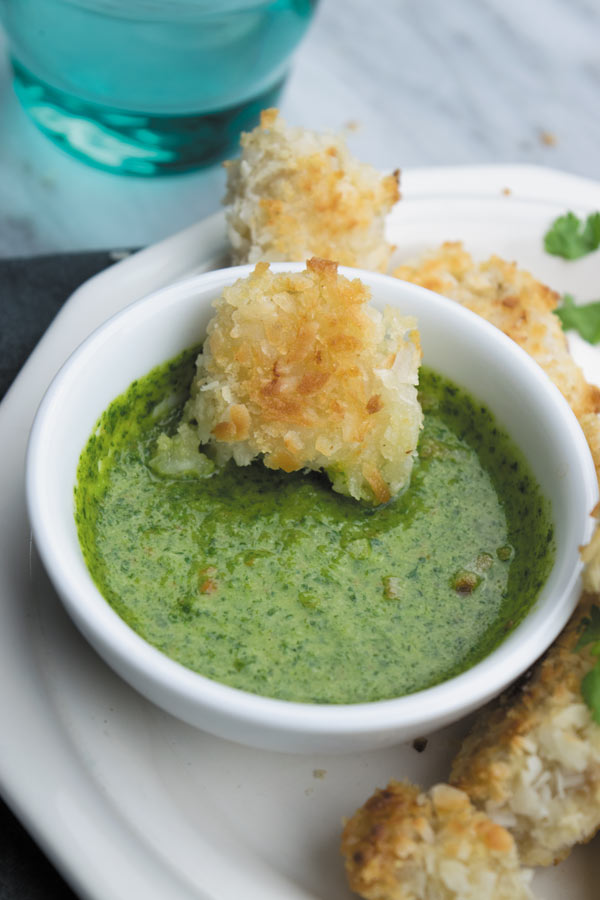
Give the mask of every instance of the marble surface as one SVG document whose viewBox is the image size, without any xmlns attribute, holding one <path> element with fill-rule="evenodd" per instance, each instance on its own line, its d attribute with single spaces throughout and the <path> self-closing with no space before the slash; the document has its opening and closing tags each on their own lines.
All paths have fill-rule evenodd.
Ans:
<svg viewBox="0 0 600 900">
<path fill-rule="evenodd" d="M 600 118 L 597 113 L 600 90 L 600 4 L 595 0 L 396 0 L 321 0 L 313 25 L 299 51 L 280 107 L 290 122 L 318 129 L 339 129 L 351 124 L 347 139 L 357 156 L 381 168 L 500 162 L 523 162 L 549 166 L 600 179 Z M 34 128 L 20 109 L 12 90 L 5 40 L 0 31 L 0 257 L 69 250 L 147 245 L 218 209 L 225 181 L 220 165 L 188 175 L 147 180 L 117 176 L 94 170 L 62 153 Z"/>
</svg>

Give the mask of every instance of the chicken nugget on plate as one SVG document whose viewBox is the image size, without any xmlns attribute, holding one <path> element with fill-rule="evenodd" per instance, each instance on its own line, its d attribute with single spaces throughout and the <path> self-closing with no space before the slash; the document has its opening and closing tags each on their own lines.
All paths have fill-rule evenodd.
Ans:
<svg viewBox="0 0 600 900">
<path fill-rule="evenodd" d="M 346 861 L 346 868 L 350 887 L 367 900 L 531 900 L 532 895 L 528 886 L 532 873 L 520 867 L 514 840 L 508 832 L 473 807 L 466 794 L 447 785 L 437 785 L 425 794 L 413 785 L 392 781 L 386 789 L 377 791 L 347 822 L 344 829 L 341 848 Z"/>
<path fill-rule="evenodd" d="M 241 137 L 241 158 L 225 163 L 227 173 L 226 214 L 233 261 L 237 264 L 260 261 L 303 261 L 312 256 L 334 260 L 343 265 L 381 271 L 386 270 L 393 248 L 384 238 L 385 217 L 399 198 L 398 173 L 383 175 L 373 167 L 359 162 L 351 155 L 342 138 L 288 126 L 274 109 L 263 111 L 259 127 Z"/>
</svg>

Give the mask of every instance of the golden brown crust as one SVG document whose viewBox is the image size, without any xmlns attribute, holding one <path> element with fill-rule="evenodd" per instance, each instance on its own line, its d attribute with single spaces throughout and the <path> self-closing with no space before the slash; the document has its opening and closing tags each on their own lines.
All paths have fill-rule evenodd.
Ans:
<svg viewBox="0 0 600 900">
<path fill-rule="evenodd" d="M 261 111 L 260 118 L 260 126 L 262 129 L 266 129 L 274 125 L 278 117 L 279 113 L 276 108 L 269 108 Z"/>
<path fill-rule="evenodd" d="M 338 275 L 336 262 L 312 257 L 303 272 L 272 272 L 266 262 L 257 263 L 253 273 L 226 289 L 215 304 L 216 314 L 211 321 L 186 415 L 198 423 L 200 441 L 213 443 L 223 460 L 233 457 L 241 465 L 261 454 L 266 466 L 290 472 L 304 468 L 325 469 L 337 491 L 375 503 L 385 502 L 405 484 L 410 474 L 422 419 L 416 391 L 420 353 L 415 321 L 390 308 L 381 313 L 370 302 L 370 290 L 359 280 Z"/>
<path fill-rule="evenodd" d="M 368 900 L 416 900 L 430 898 L 476 898 L 480 900 L 529 898 L 528 874 L 520 869 L 513 839 L 509 833 L 473 807 L 466 794 L 446 785 L 437 785 L 425 794 L 412 784 L 391 781 L 385 789 L 376 791 L 345 825 L 341 847 L 350 887 Z"/>
<path fill-rule="evenodd" d="M 514 340 L 539 363 L 565 397 L 591 439 L 596 464 L 600 466 L 600 431 L 596 414 L 600 411 L 600 390 L 587 382 L 570 354 L 560 322 L 553 312 L 558 302 L 559 295 L 513 264 L 494 256 L 481 263 L 476 263 L 460 243 L 445 243 L 438 250 L 426 255 L 416 263 L 400 266 L 394 272 L 394 276 L 420 285 L 457 301 L 489 321 Z"/>
<path fill-rule="evenodd" d="M 395 870 L 395 861 L 410 852 L 423 829 L 421 823 L 423 812 L 416 802 L 420 792 L 416 786 L 392 781 L 386 789 L 376 791 L 345 825 L 342 836 L 341 851 L 344 857 L 350 888 L 365 897 L 390 896 L 396 888 L 397 880 Z"/>
<path fill-rule="evenodd" d="M 260 126 L 242 137 L 242 159 L 226 163 L 228 186 L 226 199 L 228 228 L 234 263 L 283 260 L 303 261 L 312 255 L 334 260 L 343 265 L 385 271 L 393 248 L 386 240 L 384 232 L 385 217 L 399 198 L 399 171 L 384 176 L 373 168 L 354 159 L 342 139 L 287 126 L 274 109 L 262 112 Z"/>
<path fill-rule="evenodd" d="M 353 197 L 348 198 L 342 188 L 343 171 L 341 167 L 339 150 L 333 146 L 323 154 L 316 154 L 298 159 L 294 182 L 289 188 L 290 195 L 261 199 L 263 227 L 272 234 L 272 249 L 278 259 L 295 260 L 303 257 L 307 248 L 323 257 L 336 260 L 343 265 L 362 267 L 365 262 L 349 238 L 352 234 L 368 230 L 371 225 L 374 207 L 390 210 L 399 198 L 398 172 L 382 178 L 377 195 L 372 190 L 356 191 Z M 306 222 L 306 233 L 299 238 L 299 222 Z M 387 264 L 387 260 L 378 267 L 383 270 Z"/>
</svg>

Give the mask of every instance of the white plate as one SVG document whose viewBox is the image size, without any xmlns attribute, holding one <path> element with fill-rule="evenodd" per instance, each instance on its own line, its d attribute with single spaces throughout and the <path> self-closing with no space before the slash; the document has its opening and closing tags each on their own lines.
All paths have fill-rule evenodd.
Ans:
<svg viewBox="0 0 600 900">
<path fill-rule="evenodd" d="M 407 777 L 426 785 L 444 779 L 467 722 L 432 735 L 422 755 L 409 745 L 356 756 L 310 758 L 272 754 L 246 749 L 205 735 L 169 717 L 131 691 L 99 659 L 72 626 L 50 586 L 31 543 L 24 505 L 23 475 L 24 453 L 30 425 L 43 391 L 64 359 L 95 325 L 134 299 L 183 275 L 224 263 L 226 242 L 220 214 L 97 275 L 74 293 L 41 341 L 1 405 L 0 638 L 0 777 L 4 796 L 78 893 L 96 900 L 205 900 L 349 900 L 338 847 L 341 820 L 392 777 Z M 569 291 L 582 300 L 597 299 L 600 292 L 600 252 L 572 264 L 545 255 L 541 237 L 553 218 L 570 208 L 581 214 L 600 208 L 600 184 L 549 170 L 504 166 L 414 170 L 403 173 L 403 199 L 390 223 L 390 234 L 403 258 L 446 240 L 462 240 L 478 258 L 493 252 L 515 260 L 560 291 Z M 591 900 L 597 896 L 597 854 L 600 847 L 597 841 L 577 850 L 560 867 L 535 874 L 535 892 L 549 900 Z M 571 344 L 591 380 L 600 383 L 600 354 L 576 339 Z"/>
</svg>

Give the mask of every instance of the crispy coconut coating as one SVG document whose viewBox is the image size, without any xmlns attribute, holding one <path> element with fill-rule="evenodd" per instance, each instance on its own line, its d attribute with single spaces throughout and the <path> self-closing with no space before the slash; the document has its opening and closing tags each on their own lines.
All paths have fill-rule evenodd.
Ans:
<svg viewBox="0 0 600 900">
<path fill-rule="evenodd" d="M 524 900 L 532 897 L 528 885 L 532 873 L 520 868 L 514 841 L 506 829 L 494 823 L 484 814 L 475 810 L 466 794 L 447 785 L 437 785 L 425 794 L 411 784 L 392 781 L 385 790 L 378 790 L 344 826 L 342 846 L 350 888 L 368 900 Z"/>
<path fill-rule="evenodd" d="M 600 528 L 596 527 L 596 530 L 590 542 L 587 546 L 580 548 L 581 556 L 584 563 L 583 578 L 583 583 L 584 589 L 591 593 L 600 594 Z M 597 516 L 599 511 L 597 506 L 593 513 Z"/>
<path fill-rule="evenodd" d="M 263 111 L 259 127 L 241 137 L 241 158 L 225 163 L 227 171 L 227 222 L 234 263 L 269 261 L 303 261 L 313 256 L 335 260 L 340 264 L 385 272 L 393 248 L 384 238 L 385 217 L 399 198 L 397 173 L 385 176 L 372 167 L 354 160 L 342 138 L 290 127 L 279 117 L 277 109 Z"/>
<path fill-rule="evenodd" d="M 376 504 L 384 502 L 401 490 L 410 478 L 422 417 L 416 391 L 420 353 L 416 321 L 388 307 L 382 314 L 370 304 L 370 292 L 360 280 L 341 277 L 334 262 L 311 258 L 302 273 L 272 273 L 267 263 L 258 263 L 252 275 L 225 289 L 215 306 L 186 411 L 186 419 L 197 421 L 199 441 L 213 444 L 219 463 L 231 458 L 244 466 L 261 454 L 265 466 L 289 472 L 305 468 L 326 471 L 336 491 Z"/>
<path fill-rule="evenodd" d="M 455 300 L 489 321 L 515 341 L 535 359 L 563 394 L 581 423 L 588 440 L 596 443 L 596 464 L 600 465 L 600 429 L 597 414 L 600 410 L 600 390 L 586 382 L 582 373 L 570 354 L 565 336 L 558 318 L 553 313 L 560 296 L 515 265 L 495 256 L 482 263 L 476 263 L 460 243 L 445 243 L 437 250 L 427 254 L 415 263 L 401 266 L 393 272 L 396 277 L 413 282 Z"/>
<path fill-rule="evenodd" d="M 532 671 L 479 715 L 472 732 L 465 741 L 452 767 L 451 783 L 468 793 L 473 803 L 496 821 L 505 825 L 514 835 L 522 862 L 528 865 L 550 865 L 565 858 L 574 844 L 589 841 L 600 827 L 600 729 L 581 695 L 581 680 L 596 662 L 587 645 L 576 651 L 581 621 L 598 597 L 588 594 L 583 597 L 573 618 L 559 638 Z"/>
</svg>

